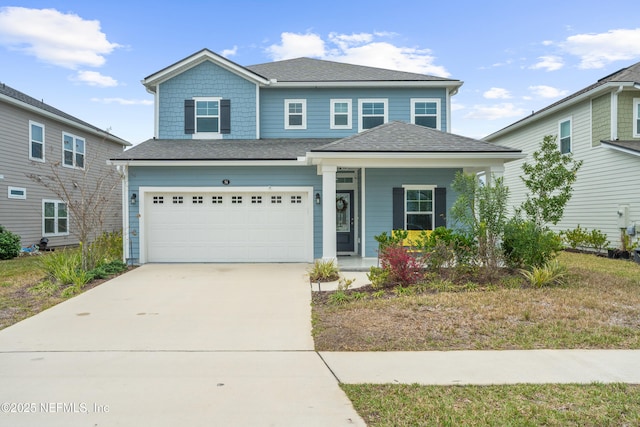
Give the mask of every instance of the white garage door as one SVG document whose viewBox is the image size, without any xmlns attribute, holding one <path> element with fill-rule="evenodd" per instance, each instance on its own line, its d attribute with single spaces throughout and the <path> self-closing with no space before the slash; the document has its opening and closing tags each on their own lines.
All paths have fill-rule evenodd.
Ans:
<svg viewBox="0 0 640 427">
<path fill-rule="evenodd" d="M 307 192 L 279 192 L 275 191 L 263 192 L 182 192 L 145 192 L 144 235 L 147 262 L 308 262 L 312 260 L 312 206 Z"/>
</svg>

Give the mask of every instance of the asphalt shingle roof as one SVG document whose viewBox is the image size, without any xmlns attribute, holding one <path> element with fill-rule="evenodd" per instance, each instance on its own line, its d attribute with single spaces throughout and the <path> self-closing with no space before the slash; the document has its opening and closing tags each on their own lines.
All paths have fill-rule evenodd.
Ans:
<svg viewBox="0 0 640 427">
<path fill-rule="evenodd" d="M 114 139 L 120 140 L 123 145 L 131 145 L 126 141 L 121 139 L 91 124 L 79 119 L 56 108 L 15 89 L 3 83 L 4 84 L 0 84 L 0 94 L 10 97 L 28 105 L 32 106 L 65 119 L 94 130 L 97 132 L 107 135 Z"/>
<path fill-rule="evenodd" d="M 309 58 L 292 59 L 248 66 L 246 68 L 262 76 L 282 82 L 328 82 L 351 81 L 444 81 L 460 82 L 458 80 L 400 71 L 328 61 Z"/>
<path fill-rule="evenodd" d="M 449 152 L 456 153 L 479 152 L 521 152 L 519 150 L 493 144 L 482 141 L 421 126 L 397 121 L 393 121 L 334 142 L 324 146 L 313 149 L 314 152 L 387 152 L 391 153 L 404 152 Z"/>
</svg>

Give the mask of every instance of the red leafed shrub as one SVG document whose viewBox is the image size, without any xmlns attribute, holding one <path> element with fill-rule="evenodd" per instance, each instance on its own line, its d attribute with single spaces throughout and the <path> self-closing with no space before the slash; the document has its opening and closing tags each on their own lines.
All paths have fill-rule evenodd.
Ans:
<svg viewBox="0 0 640 427">
<path fill-rule="evenodd" d="M 390 245 L 383 249 L 380 255 L 381 266 L 384 270 L 389 271 L 390 275 L 389 279 L 391 283 L 398 284 L 405 286 L 418 283 L 423 278 L 423 264 L 420 258 L 413 255 L 405 247 L 394 245 Z"/>
</svg>

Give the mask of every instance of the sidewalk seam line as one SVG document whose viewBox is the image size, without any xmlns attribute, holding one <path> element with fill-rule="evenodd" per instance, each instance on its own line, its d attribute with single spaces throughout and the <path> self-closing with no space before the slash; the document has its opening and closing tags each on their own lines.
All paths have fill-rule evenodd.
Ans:
<svg viewBox="0 0 640 427">
<path fill-rule="evenodd" d="M 327 368 L 335 379 L 337 380 L 338 384 L 342 384 L 341 380 L 340 379 L 334 371 L 329 365 L 326 361 L 318 351 L 315 351 L 315 352 L 322 361 Z"/>
</svg>

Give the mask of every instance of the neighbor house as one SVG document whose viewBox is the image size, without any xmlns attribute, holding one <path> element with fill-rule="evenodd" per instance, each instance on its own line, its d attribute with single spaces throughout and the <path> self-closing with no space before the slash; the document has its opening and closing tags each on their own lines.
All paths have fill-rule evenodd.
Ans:
<svg viewBox="0 0 640 427">
<path fill-rule="evenodd" d="M 640 222 L 640 62 L 602 78 L 593 84 L 531 115 L 484 138 L 493 143 L 518 148 L 529 155 L 526 159 L 509 163 L 505 170 L 504 179 L 511 192 L 510 204 L 517 208 L 526 198 L 526 189 L 521 178 L 523 161 L 532 162 L 532 153 L 539 148 L 545 135 L 554 135 L 561 153 L 572 153 L 575 160 L 582 160 L 583 164 L 577 175 L 572 197 L 565 209 L 563 219 L 553 228 L 557 231 L 576 228 L 579 224 L 582 228 L 601 230 L 606 233 L 612 247 L 621 246 L 621 233 L 626 233 L 628 228 L 634 239 L 633 226 Z"/>
<path fill-rule="evenodd" d="M 59 176 L 59 188 L 64 187 L 72 201 L 79 201 L 78 195 L 94 196 L 95 186 L 100 177 L 114 173 L 113 167 L 107 164 L 108 159 L 121 153 L 129 143 L 98 128 L 4 84 L 0 84 L 0 178 L 0 224 L 21 237 L 22 246 L 30 246 L 37 243 L 44 237 L 49 240 L 49 246 L 74 245 L 79 242 L 75 234 L 74 218 L 67 205 L 69 201 L 60 196 L 60 192 L 52 191 L 45 187 L 51 181 L 46 177 Z M 112 203 L 105 218 L 104 231 L 120 230 L 122 225 L 121 209 L 121 186 L 117 178 L 118 185 L 112 193 Z"/>
<path fill-rule="evenodd" d="M 143 84 L 155 97 L 155 137 L 112 159 L 124 172 L 128 202 L 124 209 L 126 236 L 125 251 L 131 262 L 309 262 L 319 258 L 334 259 L 339 255 L 376 257 L 378 246 L 374 236 L 396 229 L 430 229 L 447 224 L 447 212 L 456 198 L 450 186 L 457 171 L 489 171 L 500 175 L 506 162 L 522 157 L 520 151 L 448 133 L 451 125 L 450 100 L 462 84 L 460 80 L 305 58 L 293 59 L 244 67 L 204 49 L 145 78 Z"/>
</svg>

